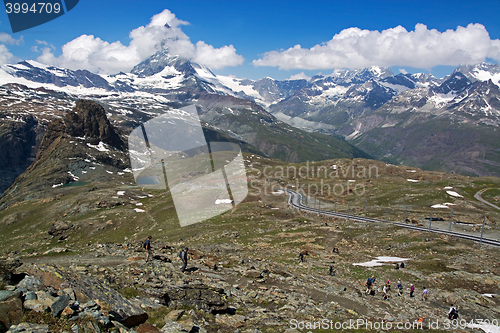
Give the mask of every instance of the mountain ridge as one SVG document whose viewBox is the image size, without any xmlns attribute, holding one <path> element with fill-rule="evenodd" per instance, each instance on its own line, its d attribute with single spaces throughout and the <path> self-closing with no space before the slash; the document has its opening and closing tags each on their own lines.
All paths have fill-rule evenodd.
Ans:
<svg viewBox="0 0 500 333">
<path fill-rule="evenodd" d="M 370 132 L 376 128 L 388 128 L 396 125 L 413 127 L 414 120 L 424 122 L 434 117 L 448 118 L 454 122 L 480 126 L 470 131 L 490 131 L 483 126 L 498 126 L 500 108 L 498 104 L 497 88 L 500 84 L 500 66 L 486 63 L 457 67 L 453 73 L 443 79 L 438 79 L 429 74 L 394 74 L 390 69 L 374 66 L 364 69 L 335 71 L 330 75 L 317 75 L 308 80 L 277 80 L 267 77 L 257 81 L 216 75 L 207 68 L 176 56 L 169 55 L 167 50 L 162 50 L 136 66 L 130 73 L 102 76 L 100 80 L 85 72 L 78 72 L 43 65 L 30 61 L 16 65 L 1 65 L 3 81 L 21 79 L 31 85 L 35 82 L 26 79 L 30 69 L 35 69 L 39 83 L 67 93 L 72 96 L 80 96 L 92 98 L 104 105 L 113 118 L 115 113 L 121 113 L 118 118 L 136 113 L 135 119 L 144 121 L 156 113 L 152 108 L 161 108 L 165 106 L 182 106 L 188 103 L 198 103 L 203 114 L 200 120 L 208 122 L 218 119 L 226 103 L 234 105 L 228 98 L 238 98 L 238 107 L 256 111 L 256 104 L 279 119 L 272 121 L 277 123 L 281 121 L 308 131 L 340 136 L 363 149 L 368 149 L 361 141 L 370 139 Z M 236 128 L 215 127 L 229 135 L 255 145 L 255 135 L 250 135 L 244 121 L 231 124 Z M 383 160 L 388 158 L 388 152 L 401 143 L 395 138 L 385 142 L 390 146 L 384 152 L 384 147 L 376 147 L 374 157 Z M 217 107 L 208 95 L 227 96 L 227 100 Z M 500 175 L 500 170 L 493 169 L 485 174 L 485 170 L 472 173 L 479 175 Z M 397 156 L 390 155 L 390 160 L 397 163 L 402 162 Z M 416 159 L 410 162 L 420 167 L 424 165 Z M 255 120 L 264 124 L 267 115 Z M 79 81 L 85 80 L 85 85 Z M 479 138 L 485 135 L 475 135 Z"/>
</svg>

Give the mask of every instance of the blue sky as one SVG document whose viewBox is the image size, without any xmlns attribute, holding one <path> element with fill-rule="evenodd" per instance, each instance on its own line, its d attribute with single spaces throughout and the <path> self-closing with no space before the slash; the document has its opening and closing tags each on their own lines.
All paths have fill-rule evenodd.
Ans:
<svg viewBox="0 0 500 333">
<path fill-rule="evenodd" d="M 328 74 L 339 68 L 354 68 L 372 65 L 390 66 L 397 73 L 401 67 L 409 72 L 428 71 L 439 77 L 450 73 L 458 62 L 498 61 L 500 56 L 500 0 L 458 1 L 281 1 L 153 1 L 81 0 L 74 9 L 61 17 L 40 26 L 13 34 L 5 11 L 0 13 L 1 50 L 5 60 L 33 59 L 60 66 L 84 68 L 98 72 L 111 72 L 129 68 L 134 60 L 139 61 L 160 46 L 145 40 L 152 34 L 157 38 L 168 36 L 178 37 L 184 44 L 169 47 L 212 68 L 215 73 L 257 79 L 267 75 L 282 80 L 301 73 L 306 77 L 319 73 Z M 163 12 L 163 20 L 171 21 L 174 16 L 175 34 L 154 28 L 137 31 L 140 26 L 148 28 L 152 17 Z M 103 58 L 121 53 L 125 56 L 130 54 L 129 62 L 118 60 L 105 62 Z M 371 42 L 385 40 L 379 51 L 371 51 Z M 135 28 L 138 35 L 135 41 L 129 35 Z M 418 23 L 420 34 L 414 32 Z M 457 48 L 452 54 L 446 50 Z M 350 33 L 350 38 L 341 37 Z M 66 54 L 61 50 L 66 45 Z M 40 57 L 45 47 L 44 57 Z"/>
</svg>

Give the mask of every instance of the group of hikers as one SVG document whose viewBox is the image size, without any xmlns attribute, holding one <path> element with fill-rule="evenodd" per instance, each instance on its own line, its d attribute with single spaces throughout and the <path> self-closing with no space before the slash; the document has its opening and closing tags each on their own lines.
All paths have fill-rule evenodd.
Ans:
<svg viewBox="0 0 500 333">
<path fill-rule="evenodd" d="M 152 236 L 150 236 L 143 242 L 143 247 L 147 252 L 146 262 L 152 261 L 153 259 L 151 243 Z M 185 247 L 178 255 L 183 263 L 182 267 L 180 268 L 182 272 L 186 271 L 188 259 L 188 247 Z M 365 294 L 371 295 L 375 295 L 375 290 L 373 289 L 376 279 L 373 274 L 366 282 L 366 290 Z M 385 300 L 389 299 L 389 293 L 391 290 L 391 281 L 388 279 L 382 289 L 383 295 L 383 299 Z M 451 320 L 458 318 L 458 311 L 452 303 L 447 317 Z M 403 284 L 398 280 L 397 291 L 398 289 L 398 296 L 403 296 Z M 422 300 L 426 301 L 429 293 L 427 288 L 424 286 L 422 294 Z M 409 294 L 410 298 L 414 298 L 415 286 L 411 283 Z M 307 256 L 307 251 L 302 251 L 299 254 L 299 260 L 304 263 L 304 252 Z M 329 269 L 329 275 L 334 277 L 335 273 L 334 266 L 332 265 Z M 400 264 L 396 264 L 395 269 L 405 268 L 404 262 Z M 339 253 L 339 248 L 334 246 L 333 252 Z"/>
<path fill-rule="evenodd" d="M 365 284 L 367 288 L 365 294 L 375 295 L 375 290 L 373 289 L 376 279 L 374 275 L 367 279 L 366 284 Z M 382 289 L 383 295 L 383 299 L 385 300 L 389 299 L 389 293 L 391 290 L 391 283 L 390 279 L 388 279 Z M 429 292 L 425 286 L 421 295 L 423 302 L 427 300 Z M 399 280 L 397 287 L 398 292 L 398 296 L 403 296 L 403 285 Z M 411 284 L 409 294 L 410 298 L 414 298 L 415 286 Z"/>
<path fill-rule="evenodd" d="M 148 236 L 148 238 L 144 241 L 143 246 L 143 247 L 147 252 L 146 262 L 149 262 L 153 260 L 152 250 L 151 243 L 152 236 Z M 188 259 L 188 251 L 189 251 L 188 247 L 186 247 L 179 253 L 179 257 L 182 261 L 183 262 L 183 266 L 181 267 L 181 271 L 185 273 L 187 265 Z"/>
</svg>

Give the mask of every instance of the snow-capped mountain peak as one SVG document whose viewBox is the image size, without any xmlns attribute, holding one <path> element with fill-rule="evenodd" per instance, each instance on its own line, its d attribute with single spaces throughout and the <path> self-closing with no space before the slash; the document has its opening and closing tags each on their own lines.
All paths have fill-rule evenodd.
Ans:
<svg viewBox="0 0 500 333">
<path fill-rule="evenodd" d="M 492 80 L 496 84 L 500 86 L 500 66 L 497 64 L 491 64 L 483 62 L 479 64 L 473 65 L 461 65 L 453 72 L 455 73 L 459 72 L 466 76 L 471 82 Z"/>
</svg>

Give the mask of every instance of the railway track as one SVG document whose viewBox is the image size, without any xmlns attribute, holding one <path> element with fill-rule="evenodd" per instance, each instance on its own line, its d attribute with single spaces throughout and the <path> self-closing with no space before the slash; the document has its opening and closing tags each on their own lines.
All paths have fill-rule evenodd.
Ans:
<svg viewBox="0 0 500 333">
<path fill-rule="evenodd" d="M 331 212 L 309 207 L 302 204 L 301 201 L 301 195 L 294 191 L 287 189 L 289 196 L 288 204 L 292 207 L 305 211 L 334 217 L 343 218 L 354 221 L 374 223 L 390 223 L 397 226 L 413 230 L 437 233 L 461 238 L 470 240 L 484 244 L 500 247 L 500 241 L 488 238 L 470 235 L 457 232 L 435 229 L 431 229 L 424 227 L 410 225 L 398 222 L 394 222 L 359 216 L 342 213 Z"/>
</svg>

